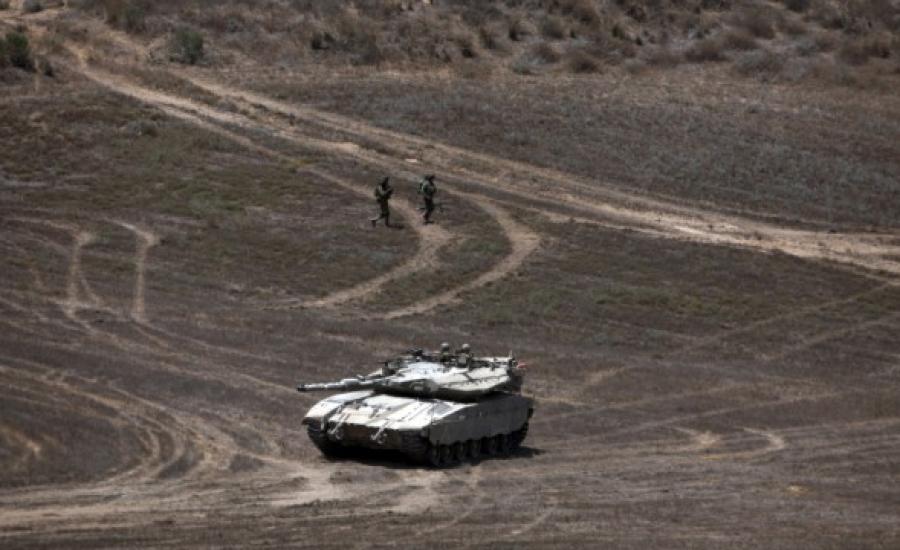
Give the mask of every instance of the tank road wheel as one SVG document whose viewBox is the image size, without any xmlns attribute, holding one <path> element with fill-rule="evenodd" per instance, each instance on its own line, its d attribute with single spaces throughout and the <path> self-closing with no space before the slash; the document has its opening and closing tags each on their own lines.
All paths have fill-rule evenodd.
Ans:
<svg viewBox="0 0 900 550">
<path fill-rule="evenodd" d="M 439 445 L 439 467 L 446 467 L 452 464 L 452 456 L 450 447 L 446 445 Z"/>
<path fill-rule="evenodd" d="M 481 455 L 482 444 L 480 440 L 468 440 L 466 443 L 466 454 L 468 458 L 474 461 L 478 461 Z"/>
<path fill-rule="evenodd" d="M 429 444 L 426 454 L 426 460 L 429 465 L 435 467 L 441 467 L 440 456 L 440 446 L 433 444 Z"/>
<path fill-rule="evenodd" d="M 454 442 L 450 447 L 450 459 L 452 464 L 455 465 L 460 463 L 464 461 L 466 457 L 465 447 L 462 442 Z"/>
<path fill-rule="evenodd" d="M 498 450 L 497 447 L 497 442 L 495 437 L 489 437 L 481 439 L 483 443 L 482 448 L 485 455 L 490 456 L 495 456 Z"/>
<path fill-rule="evenodd" d="M 499 434 L 495 436 L 497 449 L 497 456 L 504 457 L 509 456 L 511 448 L 510 443 L 510 439 L 508 434 Z"/>
</svg>

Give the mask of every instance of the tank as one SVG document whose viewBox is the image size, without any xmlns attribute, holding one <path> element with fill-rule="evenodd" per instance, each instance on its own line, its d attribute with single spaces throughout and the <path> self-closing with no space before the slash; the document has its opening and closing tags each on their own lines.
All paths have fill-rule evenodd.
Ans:
<svg viewBox="0 0 900 550">
<path fill-rule="evenodd" d="M 504 357 L 469 357 L 465 355 L 428 355 L 419 350 L 411 350 L 405 354 L 384 363 L 382 368 L 369 374 L 327 383 L 301 384 L 296 388 L 301 392 L 320 391 L 343 391 L 315 403 L 302 421 L 312 442 L 327 456 L 339 456 L 355 449 L 370 449 L 398 451 L 414 461 L 437 467 L 448 467 L 467 460 L 476 460 L 486 456 L 505 456 L 517 449 L 525 439 L 534 407 L 533 399 L 520 395 L 525 369 L 512 355 Z"/>
</svg>

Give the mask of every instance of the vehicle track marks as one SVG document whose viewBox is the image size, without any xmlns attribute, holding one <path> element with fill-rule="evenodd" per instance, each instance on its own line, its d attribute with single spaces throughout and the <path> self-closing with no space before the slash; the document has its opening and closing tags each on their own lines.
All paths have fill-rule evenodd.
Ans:
<svg viewBox="0 0 900 550">
<path fill-rule="evenodd" d="M 144 323 L 147 321 L 145 296 L 146 288 L 145 273 L 148 253 L 151 248 L 159 244 L 160 240 L 158 236 L 154 233 L 145 229 L 142 229 L 133 224 L 120 220 L 113 222 L 123 227 L 135 234 L 137 238 L 137 242 L 135 258 L 135 279 L 131 311 L 131 315 L 134 320 L 140 323 Z"/>
</svg>

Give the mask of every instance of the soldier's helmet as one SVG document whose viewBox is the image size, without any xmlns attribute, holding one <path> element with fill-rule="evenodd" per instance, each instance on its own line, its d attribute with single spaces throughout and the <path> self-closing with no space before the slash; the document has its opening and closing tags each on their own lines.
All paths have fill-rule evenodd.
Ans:
<svg viewBox="0 0 900 550">
<path fill-rule="evenodd" d="M 389 186 L 389 183 L 390 177 L 384 177 L 384 179 L 382 180 L 380 185 L 384 187 Z"/>
<path fill-rule="evenodd" d="M 469 344 L 468 343 L 464 343 L 461 347 L 460 351 L 464 353 L 470 353 L 471 349 Z"/>
<path fill-rule="evenodd" d="M 441 352 L 449 352 L 451 348 L 449 343 L 445 342 L 441 344 L 440 349 Z"/>
<path fill-rule="evenodd" d="M 428 181 L 433 183 L 435 176 L 434 174 L 429 174 L 424 176 L 424 179 L 428 180 Z"/>
</svg>

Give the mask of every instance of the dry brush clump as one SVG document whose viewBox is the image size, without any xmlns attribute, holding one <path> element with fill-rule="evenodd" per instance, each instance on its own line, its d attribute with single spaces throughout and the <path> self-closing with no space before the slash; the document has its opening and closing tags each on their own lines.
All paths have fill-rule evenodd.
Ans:
<svg viewBox="0 0 900 550">
<path fill-rule="evenodd" d="M 775 0 L 517 0 L 450 0 L 438 2 L 399 0 L 261 0 L 251 3 L 242 0 L 69 0 L 121 29 L 156 36 L 172 35 L 179 27 L 193 28 L 216 45 L 216 64 L 231 50 L 268 64 L 314 63 L 424 69 L 430 66 L 447 65 L 458 74 L 487 75 L 486 66 L 510 68 L 524 74 L 561 70 L 593 72 L 637 58 L 631 66 L 644 68 L 673 67 L 683 63 L 725 62 L 737 64 L 743 53 L 766 49 L 797 58 L 836 57 L 839 62 L 856 68 L 896 54 L 896 46 L 878 33 L 900 33 L 900 4 L 894 0 Z M 747 59 L 733 74 L 746 73 Z"/>
<path fill-rule="evenodd" d="M 725 61 L 722 42 L 715 38 L 705 38 L 695 42 L 684 52 L 685 57 L 688 61 L 696 63 Z"/>
</svg>

